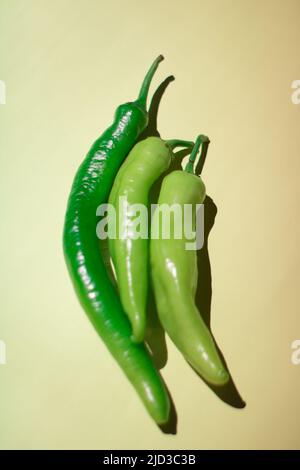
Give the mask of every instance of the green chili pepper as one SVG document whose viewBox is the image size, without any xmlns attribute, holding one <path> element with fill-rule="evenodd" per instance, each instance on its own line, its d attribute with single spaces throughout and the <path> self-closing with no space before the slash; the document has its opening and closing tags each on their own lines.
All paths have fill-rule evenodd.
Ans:
<svg viewBox="0 0 300 470">
<path fill-rule="evenodd" d="M 150 248 L 152 279 L 158 312 L 161 323 L 174 343 L 194 369 L 208 382 L 215 385 L 224 385 L 229 379 L 229 375 L 225 368 L 219 355 L 211 333 L 205 324 L 195 304 L 195 296 L 197 284 L 197 261 L 196 250 L 186 250 L 186 243 L 191 241 L 186 238 L 184 230 L 181 238 L 175 238 L 175 222 L 171 223 L 170 237 L 164 239 L 158 225 L 160 219 L 154 215 L 152 221 L 151 243 Z M 200 136 L 197 140 L 187 165 L 184 171 L 175 171 L 166 176 L 163 181 L 156 210 L 166 204 L 171 208 L 173 204 L 178 204 L 183 209 L 185 204 L 191 204 L 193 209 L 193 223 L 195 231 L 196 219 L 196 204 L 200 204 L 204 201 L 206 193 L 205 186 L 201 178 L 193 173 L 194 161 L 201 143 L 204 139 Z M 157 239 L 153 238 L 156 232 Z"/>
<path fill-rule="evenodd" d="M 99 241 L 96 234 L 96 211 L 99 204 L 106 203 L 116 174 L 120 165 L 137 140 L 139 135 L 147 125 L 148 117 L 146 109 L 146 101 L 151 80 L 159 63 L 164 58 L 160 55 L 154 62 L 144 80 L 138 99 L 134 102 L 119 106 L 116 112 L 114 123 L 96 140 L 76 174 L 69 199 L 64 228 L 64 251 L 67 264 L 77 295 L 84 309 L 98 333 L 135 388 L 151 416 L 158 423 L 164 423 L 168 420 L 170 405 L 169 398 L 161 377 L 156 370 L 144 345 L 133 343 L 131 339 L 131 327 L 112 282 L 109 277 L 99 246 Z"/>
<path fill-rule="evenodd" d="M 115 207 L 116 221 L 116 237 L 109 240 L 109 247 L 115 270 L 121 301 L 124 309 L 130 319 L 133 331 L 133 338 L 137 343 L 144 340 L 146 325 L 146 309 L 148 285 L 148 215 L 147 211 L 149 191 L 155 181 L 168 169 L 173 155 L 172 150 L 177 146 L 193 147 L 193 142 L 188 141 L 174 140 L 165 141 L 158 137 L 149 137 L 137 143 L 131 151 L 117 174 L 108 202 Z"/>
</svg>

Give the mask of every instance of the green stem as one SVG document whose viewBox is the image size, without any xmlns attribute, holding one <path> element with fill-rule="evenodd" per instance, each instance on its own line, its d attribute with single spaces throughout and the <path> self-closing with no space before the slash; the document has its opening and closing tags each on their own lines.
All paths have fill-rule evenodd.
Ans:
<svg viewBox="0 0 300 470">
<path fill-rule="evenodd" d="M 209 140 L 208 137 L 207 137 L 203 135 L 199 135 L 196 140 L 192 151 L 190 155 L 189 160 L 185 167 L 184 171 L 188 172 L 189 173 L 193 173 L 194 175 L 194 164 L 198 153 L 200 148 L 203 143 L 208 141 Z"/>
<path fill-rule="evenodd" d="M 194 146 L 194 142 L 190 141 L 183 140 L 177 139 L 172 139 L 170 140 L 166 140 L 166 143 L 174 150 L 175 147 L 180 147 L 191 148 Z"/>
<path fill-rule="evenodd" d="M 137 101 L 140 105 L 146 108 L 147 98 L 151 82 L 156 70 L 157 70 L 159 63 L 164 59 L 163 55 L 159 55 L 155 60 L 148 71 L 143 81 Z"/>
</svg>

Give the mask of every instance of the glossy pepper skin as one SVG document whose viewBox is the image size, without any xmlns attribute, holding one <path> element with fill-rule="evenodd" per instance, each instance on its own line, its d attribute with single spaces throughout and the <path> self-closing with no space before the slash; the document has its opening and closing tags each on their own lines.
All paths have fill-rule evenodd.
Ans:
<svg viewBox="0 0 300 470">
<path fill-rule="evenodd" d="M 179 239 L 174 239 L 174 229 L 171 225 L 171 238 L 164 239 L 160 236 L 156 239 L 152 237 L 150 246 L 152 279 L 159 318 L 164 328 L 174 343 L 194 369 L 208 382 L 214 385 L 224 385 L 229 379 L 229 375 L 224 366 L 218 352 L 211 334 L 204 322 L 195 304 L 195 298 L 197 283 L 197 261 L 196 250 L 186 250 L 185 245 L 188 240 L 184 236 Z M 179 204 L 183 211 L 184 204 L 193 204 L 193 221 L 195 225 L 196 204 L 200 204 L 204 201 L 206 193 L 205 186 L 201 178 L 190 172 L 192 164 L 191 160 L 186 171 L 175 171 L 164 177 L 157 205 L 166 204 L 170 205 Z M 194 158 L 201 142 L 199 138 L 191 155 L 190 159 Z M 152 228 L 160 233 L 157 227 L 155 227 L 156 221 L 154 217 Z"/>
<path fill-rule="evenodd" d="M 139 395 L 152 418 L 159 424 L 168 420 L 170 406 L 168 394 L 159 374 L 156 370 L 144 345 L 133 343 L 131 339 L 131 327 L 106 268 L 99 246 L 99 240 L 96 234 L 96 210 L 99 205 L 107 202 L 114 179 L 119 167 L 147 124 L 146 100 L 150 82 L 159 63 L 163 59 L 161 55 L 156 59 L 145 78 L 137 102 L 123 104 L 117 109 L 114 122 L 95 142 L 76 174 L 69 199 L 66 213 L 63 239 L 65 259 L 79 300 L 87 315 L 114 358 L 119 364 Z"/>
<path fill-rule="evenodd" d="M 108 202 L 115 207 L 116 215 L 116 237 L 109 240 L 109 247 L 115 270 L 122 305 L 130 320 L 133 331 L 133 340 L 140 342 L 144 340 L 146 325 L 146 310 L 149 272 L 148 268 L 149 260 L 149 253 L 148 230 L 137 238 L 136 233 L 136 222 L 138 215 L 147 229 L 148 214 L 134 211 L 134 205 L 141 204 L 146 208 L 148 204 L 149 191 L 154 183 L 168 168 L 171 162 L 173 155 L 172 149 L 177 145 L 192 147 L 193 142 L 179 141 L 165 141 L 158 137 L 149 137 L 134 146 L 117 174 Z"/>
</svg>

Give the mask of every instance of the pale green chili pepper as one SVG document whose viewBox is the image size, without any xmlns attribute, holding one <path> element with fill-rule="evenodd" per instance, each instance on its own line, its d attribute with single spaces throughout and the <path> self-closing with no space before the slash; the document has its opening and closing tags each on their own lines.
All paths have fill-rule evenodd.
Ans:
<svg viewBox="0 0 300 470">
<path fill-rule="evenodd" d="M 229 375 L 224 366 L 218 352 L 212 336 L 195 304 L 195 298 L 198 274 L 197 269 L 197 250 L 186 250 L 186 243 L 191 241 L 186 238 L 184 230 L 181 238 L 175 239 L 175 222 L 171 225 L 170 238 L 163 238 L 158 226 L 159 220 L 154 214 L 152 221 L 152 235 L 150 247 L 151 259 L 151 274 L 159 317 L 164 328 L 174 343 L 194 369 L 208 382 L 215 385 L 224 385 L 229 379 Z M 179 204 L 183 210 L 185 204 L 191 204 L 193 208 L 193 221 L 195 230 L 196 204 L 203 203 L 206 193 L 205 185 L 200 177 L 193 173 L 194 161 L 204 137 L 199 136 L 184 171 L 175 171 L 166 176 L 163 181 L 156 211 L 163 203 L 168 205 Z M 159 233 L 158 239 L 154 238 L 153 233 Z"/>
<path fill-rule="evenodd" d="M 146 309 L 148 285 L 149 245 L 147 225 L 148 219 L 148 198 L 150 189 L 154 182 L 169 168 L 173 155 L 172 150 L 177 146 L 192 148 L 194 142 L 178 140 L 171 140 L 165 141 L 158 137 L 149 137 L 134 146 L 117 174 L 108 202 L 116 208 L 116 236 L 109 239 L 109 247 L 115 270 L 122 305 L 130 320 L 133 332 L 133 340 L 140 342 L 144 340 L 146 325 Z M 146 225 L 146 232 L 137 233 L 137 217 Z M 138 213 L 133 208 L 145 208 L 146 212 Z M 133 206 L 138 204 L 143 206 Z"/>
</svg>

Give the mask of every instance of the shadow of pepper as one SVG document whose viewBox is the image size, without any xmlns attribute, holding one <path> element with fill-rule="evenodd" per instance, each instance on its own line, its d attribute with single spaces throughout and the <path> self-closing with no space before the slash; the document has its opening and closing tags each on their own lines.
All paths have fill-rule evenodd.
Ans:
<svg viewBox="0 0 300 470">
<path fill-rule="evenodd" d="M 209 329 L 211 330 L 211 310 L 212 288 L 212 278 L 208 247 L 208 237 L 213 227 L 217 211 L 217 207 L 212 198 L 207 195 L 204 202 L 204 243 L 202 248 L 197 252 L 198 282 L 195 300 L 197 307 L 201 313 L 203 319 Z M 217 396 L 223 401 L 235 408 L 244 408 L 246 404 L 239 393 L 231 375 L 229 381 L 226 385 L 221 387 L 215 386 L 208 383 L 201 377 L 202 379 Z M 230 373 L 227 364 L 221 351 L 217 345 L 218 351 L 227 369 Z M 207 148 L 203 150 L 207 153 Z"/>
</svg>

